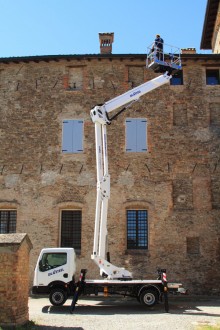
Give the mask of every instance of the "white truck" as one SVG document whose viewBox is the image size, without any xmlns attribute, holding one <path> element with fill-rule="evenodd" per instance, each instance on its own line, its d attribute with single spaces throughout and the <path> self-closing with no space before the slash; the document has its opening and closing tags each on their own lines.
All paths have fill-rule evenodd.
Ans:
<svg viewBox="0 0 220 330">
<path fill-rule="evenodd" d="M 56 306 L 63 305 L 68 297 L 73 296 L 71 311 L 74 310 L 76 301 L 81 294 L 88 295 L 93 294 L 97 295 L 102 294 L 106 295 L 111 294 L 116 294 L 127 296 L 136 297 L 140 303 L 146 306 L 152 306 L 159 302 L 164 296 L 165 300 L 165 310 L 168 311 L 168 305 L 167 292 L 176 292 L 185 293 L 186 291 L 180 283 L 168 283 L 166 277 L 166 269 L 159 269 L 157 278 L 153 280 L 147 280 L 133 279 L 131 272 L 125 269 L 111 264 L 108 252 L 106 258 L 107 224 L 107 218 L 108 200 L 110 196 L 110 176 L 108 170 L 107 139 L 107 125 L 123 111 L 142 96 L 147 93 L 169 82 L 172 77 L 172 71 L 181 70 L 181 65 L 180 56 L 172 57 L 170 61 L 163 57 L 163 61 L 157 59 L 155 49 L 154 52 L 149 54 L 147 60 L 147 67 L 163 74 L 119 96 L 112 99 L 101 105 L 96 106 L 90 111 L 91 118 L 95 125 L 96 162 L 97 172 L 97 194 L 95 220 L 93 251 L 91 257 L 98 266 L 100 270 L 100 275 L 105 279 L 89 280 L 85 279 L 86 269 L 82 269 L 79 280 L 75 283 L 76 261 L 76 256 L 73 248 L 46 248 L 41 251 L 35 268 L 34 281 L 32 291 L 35 294 L 49 294 L 49 298 L 51 303 Z M 110 119 L 109 113 L 120 108 L 118 113 L 113 115 Z"/>
</svg>

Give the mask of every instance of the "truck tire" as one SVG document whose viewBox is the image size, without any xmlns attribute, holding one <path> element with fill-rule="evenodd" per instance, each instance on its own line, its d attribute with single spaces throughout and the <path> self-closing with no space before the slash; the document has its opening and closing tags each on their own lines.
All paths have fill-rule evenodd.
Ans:
<svg viewBox="0 0 220 330">
<path fill-rule="evenodd" d="M 57 306 L 61 306 L 66 302 L 67 298 L 67 292 L 64 290 L 60 288 L 55 288 L 50 291 L 49 299 L 52 305 Z"/>
<path fill-rule="evenodd" d="M 140 303 L 145 306 L 147 307 L 151 307 L 158 303 L 159 299 L 158 291 L 157 293 L 156 290 L 150 289 L 146 289 L 142 291 L 139 297 Z"/>
</svg>

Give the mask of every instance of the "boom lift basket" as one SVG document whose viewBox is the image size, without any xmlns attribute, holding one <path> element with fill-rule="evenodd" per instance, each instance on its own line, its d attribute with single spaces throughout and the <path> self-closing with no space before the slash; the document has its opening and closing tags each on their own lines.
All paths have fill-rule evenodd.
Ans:
<svg viewBox="0 0 220 330">
<path fill-rule="evenodd" d="M 160 72 L 164 72 L 168 71 L 170 73 L 177 71 L 182 69 L 181 63 L 180 52 L 180 48 L 179 48 L 163 43 L 163 50 L 157 47 L 156 47 L 153 42 L 147 49 L 147 54 L 146 67 L 153 70 L 153 71 L 157 73 Z"/>
</svg>

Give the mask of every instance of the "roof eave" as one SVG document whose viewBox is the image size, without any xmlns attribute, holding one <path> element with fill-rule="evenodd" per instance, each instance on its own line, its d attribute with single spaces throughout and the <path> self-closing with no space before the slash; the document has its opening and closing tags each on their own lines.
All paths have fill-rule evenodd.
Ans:
<svg viewBox="0 0 220 330">
<path fill-rule="evenodd" d="M 214 30 L 215 23 L 217 15 L 219 3 L 219 0 L 208 0 L 207 2 L 205 16 L 203 27 L 202 38 L 201 37 L 200 49 L 207 50 L 213 49 L 212 48 L 212 38 Z"/>
<path fill-rule="evenodd" d="M 42 62 L 54 62 L 52 61 L 58 62 L 62 60 L 70 61 L 73 60 L 79 60 L 104 59 L 110 59 L 108 60 L 118 59 L 122 60 L 123 59 L 128 59 L 132 60 L 137 59 L 146 60 L 147 55 L 145 54 L 74 54 L 70 55 L 50 55 L 36 56 L 14 57 L 8 57 L 0 58 L 0 63 L 5 64 L 13 63 L 17 64 L 22 62 L 25 63 L 33 62 L 37 63 Z M 194 53 L 196 54 L 181 54 L 181 58 L 184 59 L 209 59 L 220 58 L 220 54 L 200 54 Z"/>
</svg>

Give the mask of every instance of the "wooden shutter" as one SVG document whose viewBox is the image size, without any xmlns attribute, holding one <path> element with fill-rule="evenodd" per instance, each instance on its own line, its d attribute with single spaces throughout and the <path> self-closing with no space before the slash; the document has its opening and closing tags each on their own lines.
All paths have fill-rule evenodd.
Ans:
<svg viewBox="0 0 220 330">
<path fill-rule="evenodd" d="M 126 122 L 126 151 L 129 152 L 142 152 L 147 151 L 147 120 L 145 119 L 141 119 L 137 118 L 139 119 L 127 119 Z"/>
<path fill-rule="evenodd" d="M 63 121 L 63 132 L 62 151 L 65 153 L 71 153 L 73 149 L 72 140 L 72 121 L 70 120 L 67 120 Z"/>
<path fill-rule="evenodd" d="M 62 152 L 64 153 L 79 153 L 83 152 L 83 121 L 81 120 L 64 120 L 63 123 L 63 131 Z"/>
<path fill-rule="evenodd" d="M 83 121 L 81 120 L 77 120 L 73 121 L 73 152 L 75 153 L 79 153 L 83 152 Z"/>
<path fill-rule="evenodd" d="M 147 151 L 147 141 L 146 136 L 147 120 L 143 119 L 136 119 L 136 152 L 142 152 Z"/>
<path fill-rule="evenodd" d="M 136 150 L 136 126 L 135 119 L 130 119 L 126 120 L 126 151 L 129 152 L 135 152 Z"/>
</svg>

